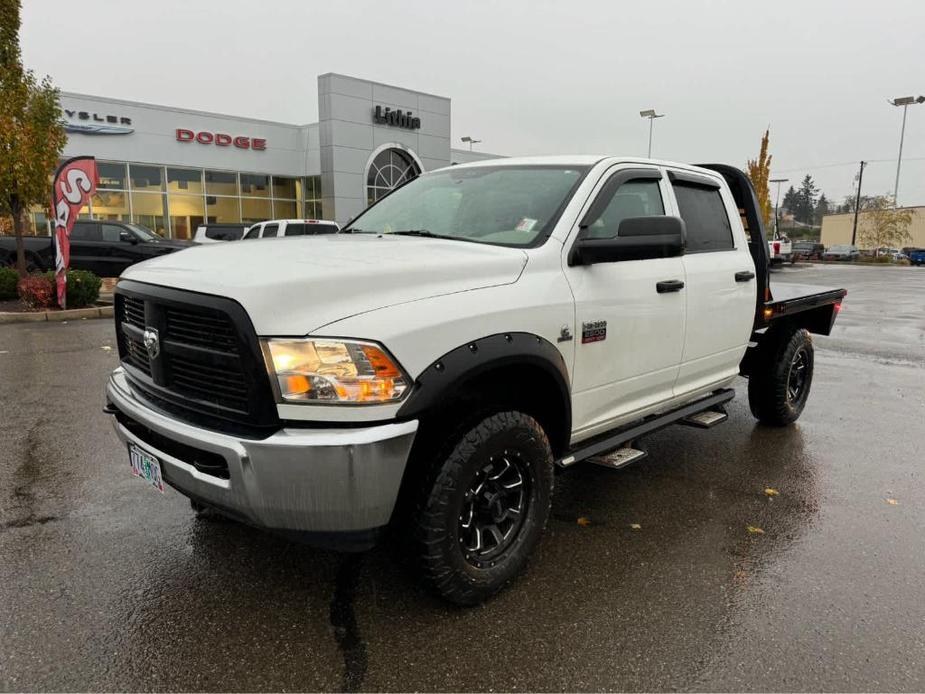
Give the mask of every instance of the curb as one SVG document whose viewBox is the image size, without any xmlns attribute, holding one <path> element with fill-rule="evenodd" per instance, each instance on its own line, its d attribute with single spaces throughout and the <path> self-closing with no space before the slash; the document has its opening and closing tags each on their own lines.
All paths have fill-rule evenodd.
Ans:
<svg viewBox="0 0 925 694">
<path fill-rule="evenodd" d="M 0 324 L 5 324 L 31 322 L 49 322 L 86 319 L 109 318 L 113 317 L 113 305 L 66 310 L 54 311 L 26 312 L 0 312 Z"/>
</svg>

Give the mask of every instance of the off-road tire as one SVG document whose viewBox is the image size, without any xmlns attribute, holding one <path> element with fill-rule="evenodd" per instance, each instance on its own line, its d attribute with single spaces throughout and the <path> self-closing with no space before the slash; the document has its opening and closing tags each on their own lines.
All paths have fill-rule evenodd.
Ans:
<svg viewBox="0 0 925 694">
<path fill-rule="evenodd" d="M 446 600 L 461 605 L 476 605 L 500 590 L 523 569 L 539 540 L 549 515 L 554 479 L 552 450 L 546 434 L 535 419 L 521 412 L 505 411 L 488 416 L 448 443 L 449 453 L 439 456 L 422 486 L 413 521 L 418 559 L 424 582 Z M 480 494 L 472 495 L 472 490 L 493 460 L 515 460 L 525 485 L 523 515 L 518 528 L 505 537 L 508 545 L 500 544 L 498 555 L 483 560 L 478 552 L 470 552 L 464 545 L 467 530 L 461 526 L 464 514 Z"/>
<path fill-rule="evenodd" d="M 811 389 L 814 363 L 814 351 L 810 334 L 804 329 L 767 334 L 758 348 L 759 352 L 749 379 L 748 393 L 751 412 L 762 423 L 773 426 L 786 426 L 797 420 L 803 411 Z"/>
</svg>

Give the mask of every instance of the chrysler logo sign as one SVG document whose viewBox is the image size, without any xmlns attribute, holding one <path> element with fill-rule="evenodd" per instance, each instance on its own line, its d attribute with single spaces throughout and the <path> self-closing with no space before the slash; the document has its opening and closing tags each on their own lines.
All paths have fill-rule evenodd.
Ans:
<svg viewBox="0 0 925 694">
<path fill-rule="evenodd" d="M 373 121 L 378 124 L 384 124 L 413 130 L 421 128 L 421 119 L 412 115 L 411 111 L 405 112 L 398 110 L 393 111 L 391 108 L 377 105 L 373 111 Z"/>
<path fill-rule="evenodd" d="M 64 123 L 65 132 L 92 135 L 125 135 L 134 132 L 131 118 L 126 117 L 72 109 L 63 109 L 68 119 Z"/>
</svg>

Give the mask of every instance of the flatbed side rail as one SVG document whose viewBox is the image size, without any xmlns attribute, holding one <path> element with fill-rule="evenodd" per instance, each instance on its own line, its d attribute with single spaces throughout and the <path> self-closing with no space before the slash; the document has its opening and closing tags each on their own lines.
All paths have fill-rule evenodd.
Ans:
<svg viewBox="0 0 925 694">
<path fill-rule="evenodd" d="M 769 327 L 774 323 L 786 319 L 791 321 L 815 334 L 829 335 L 844 298 L 847 294 L 847 289 L 834 289 L 797 297 L 765 302 L 762 309 L 756 316 L 754 329 L 758 330 Z"/>
</svg>

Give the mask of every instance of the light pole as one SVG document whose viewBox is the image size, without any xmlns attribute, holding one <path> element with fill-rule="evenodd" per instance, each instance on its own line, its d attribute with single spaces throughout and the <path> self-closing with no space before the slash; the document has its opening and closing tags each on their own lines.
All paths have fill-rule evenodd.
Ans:
<svg viewBox="0 0 925 694">
<path fill-rule="evenodd" d="M 664 117 L 666 114 L 657 114 L 655 109 L 647 109 L 649 110 L 640 111 L 640 116 L 644 118 L 648 118 L 650 122 L 648 145 L 648 153 L 647 157 L 651 159 L 652 149 L 652 140 L 654 119 Z"/>
<path fill-rule="evenodd" d="M 774 234 L 775 238 L 779 237 L 779 212 L 780 192 L 781 184 L 790 180 L 787 178 L 777 178 L 775 179 L 769 179 L 769 183 L 776 183 L 777 187 L 775 209 L 775 225 Z"/>
<path fill-rule="evenodd" d="M 483 141 L 475 139 L 469 136 L 465 136 L 461 138 L 462 142 L 469 144 L 469 150 L 471 153 L 473 144 L 480 143 Z"/>
<path fill-rule="evenodd" d="M 903 110 L 901 133 L 894 191 L 894 207 L 898 207 L 898 189 L 900 174 L 902 153 L 907 109 L 909 105 L 925 103 L 925 96 L 919 96 L 918 97 L 910 96 L 897 98 L 887 101 L 894 106 L 902 106 Z"/>
</svg>

